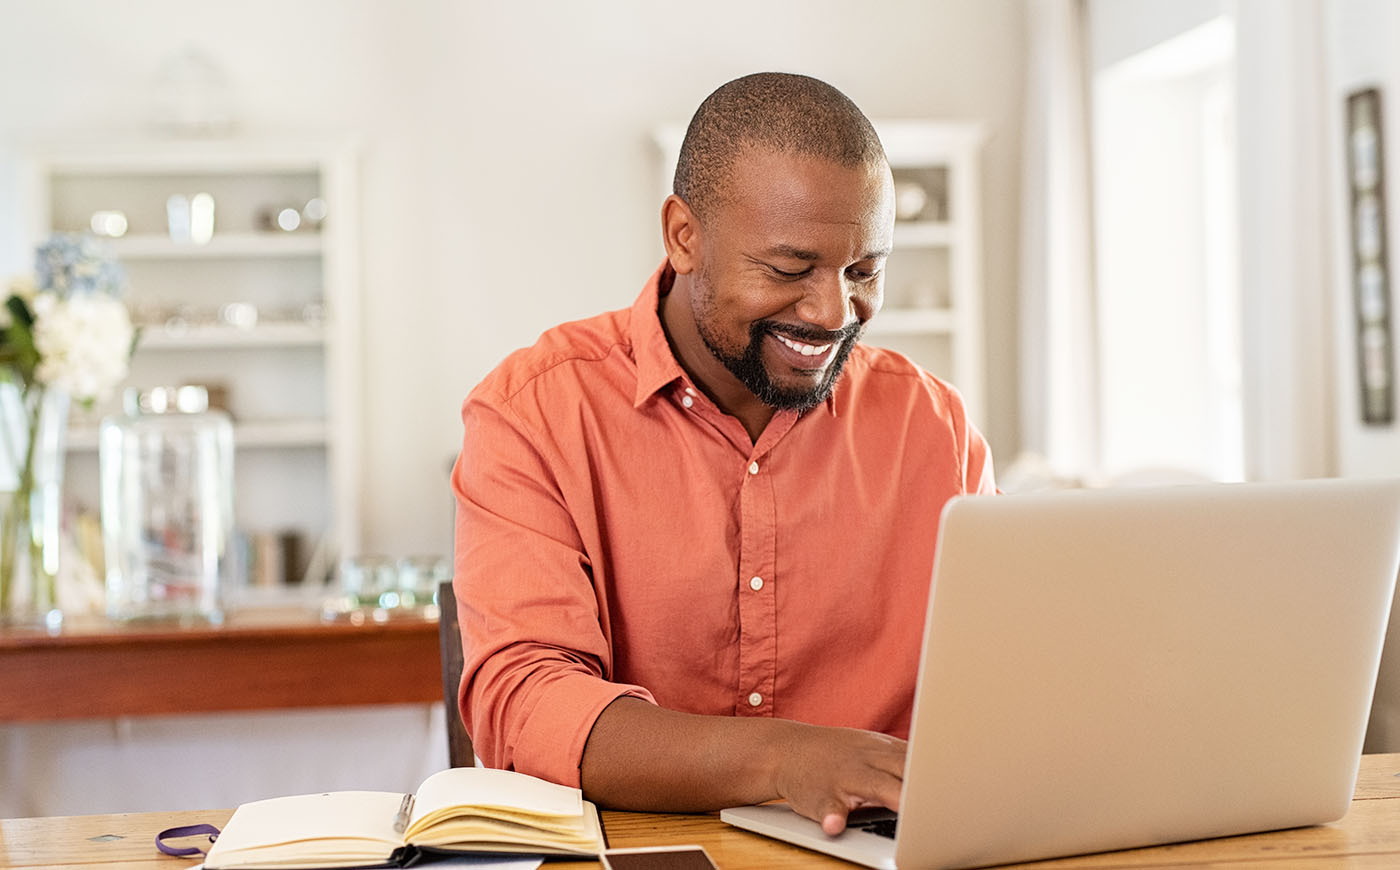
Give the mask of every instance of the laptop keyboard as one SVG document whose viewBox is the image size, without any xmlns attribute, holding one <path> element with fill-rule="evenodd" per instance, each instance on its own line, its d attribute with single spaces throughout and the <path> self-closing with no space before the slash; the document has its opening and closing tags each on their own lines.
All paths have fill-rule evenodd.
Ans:
<svg viewBox="0 0 1400 870">
<path fill-rule="evenodd" d="M 850 823 L 849 827 L 891 839 L 896 837 L 896 819 L 888 818 Z"/>
</svg>

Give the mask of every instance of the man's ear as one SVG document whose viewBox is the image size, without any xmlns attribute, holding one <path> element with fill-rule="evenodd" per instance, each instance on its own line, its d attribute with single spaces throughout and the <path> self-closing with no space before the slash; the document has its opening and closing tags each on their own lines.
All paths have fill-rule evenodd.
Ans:
<svg viewBox="0 0 1400 870">
<path fill-rule="evenodd" d="M 676 194 L 670 194 L 663 203 L 661 214 L 663 241 L 671 267 L 678 274 L 688 274 L 694 271 L 699 261 L 700 226 L 690 206 Z"/>
</svg>

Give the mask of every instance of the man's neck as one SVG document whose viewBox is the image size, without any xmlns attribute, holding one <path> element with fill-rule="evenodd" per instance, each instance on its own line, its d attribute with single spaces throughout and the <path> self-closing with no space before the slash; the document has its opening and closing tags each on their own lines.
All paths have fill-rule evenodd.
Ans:
<svg viewBox="0 0 1400 870">
<path fill-rule="evenodd" d="M 673 355 L 695 384 L 724 412 L 740 421 L 752 441 L 756 442 L 775 412 L 773 408 L 757 398 L 706 349 L 695 322 L 690 298 L 691 284 L 689 275 L 675 275 L 668 293 L 664 280 L 658 315 Z"/>
</svg>

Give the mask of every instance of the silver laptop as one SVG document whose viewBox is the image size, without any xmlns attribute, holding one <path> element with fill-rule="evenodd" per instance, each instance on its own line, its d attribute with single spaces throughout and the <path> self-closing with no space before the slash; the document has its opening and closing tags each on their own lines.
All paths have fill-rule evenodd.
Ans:
<svg viewBox="0 0 1400 870">
<path fill-rule="evenodd" d="M 1400 481 L 1332 481 L 1244 484 L 964 498 L 950 503 L 944 514 L 926 623 L 899 817 L 893 838 L 855 829 L 832 838 L 782 804 L 723 810 L 722 820 L 875 868 L 965 868 L 1323 823 L 1341 818 L 1351 800 L 1400 558 Z"/>
</svg>

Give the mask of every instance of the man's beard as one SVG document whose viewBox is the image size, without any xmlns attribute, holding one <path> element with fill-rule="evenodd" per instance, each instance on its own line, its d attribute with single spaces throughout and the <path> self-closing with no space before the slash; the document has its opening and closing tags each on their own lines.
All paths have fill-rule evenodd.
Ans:
<svg viewBox="0 0 1400 870">
<path fill-rule="evenodd" d="M 768 320 L 761 320 L 751 323 L 749 343 L 738 356 L 724 349 L 709 328 L 710 320 L 697 311 L 696 323 L 700 336 L 711 353 L 752 393 L 765 404 L 776 409 L 804 412 L 824 402 L 832 393 L 846 360 L 863 332 L 863 324 L 852 323 L 835 332 L 806 327 L 799 327 Z M 782 387 L 771 378 L 762 358 L 762 347 L 765 336 L 776 332 L 797 340 L 815 345 L 839 342 L 825 375 L 814 387 Z"/>
</svg>

